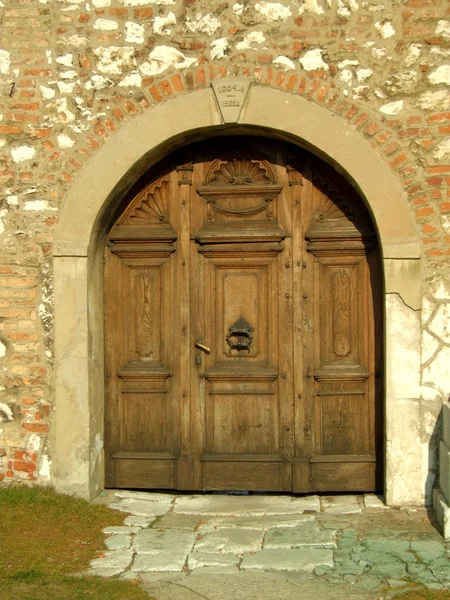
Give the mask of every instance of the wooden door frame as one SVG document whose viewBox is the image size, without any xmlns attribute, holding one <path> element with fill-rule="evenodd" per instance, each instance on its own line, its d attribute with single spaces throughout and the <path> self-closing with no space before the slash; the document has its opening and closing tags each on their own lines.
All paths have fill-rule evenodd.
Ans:
<svg viewBox="0 0 450 600">
<path fill-rule="evenodd" d="M 400 181 L 367 141 L 350 124 L 322 107 L 283 91 L 253 85 L 239 124 L 223 125 L 211 89 L 197 90 L 156 106 L 130 120 L 104 143 L 81 173 L 65 197 L 54 247 L 55 347 L 56 368 L 55 389 L 53 480 L 58 491 L 90 499 L 99 494 L 104 485 L 103 442 L 103 251 L 106 235 L 116 215 L 116 209 L 122 197 L 145 171 L 174 149 L 209 136 L 241 134 L 261 135 L 291 142 L 316 154 L 346 176 L 358 191 L 371 211 L 381 246 L 385 287 L 385 367 L 386 383 L 385 416 L 385 494 L 389 505 L 411 505 L 423 503 L 427 473 L 422 465 L 423 445 L 416 434 L 420 413 L 420 316 L 421 298 L 420 247 L 417 229 Z"/>
</svg>

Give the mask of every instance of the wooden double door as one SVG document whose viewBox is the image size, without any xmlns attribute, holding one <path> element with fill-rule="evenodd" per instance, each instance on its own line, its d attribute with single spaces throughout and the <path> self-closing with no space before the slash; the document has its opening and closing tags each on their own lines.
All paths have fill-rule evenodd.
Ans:
<svg viewBox="0 0 450 600">
<path fill-rule="evenodd" d="M 109 233 L 105 255 L 106 453 L 107 487 L 158 489 L 294 491 L 367 491 L 379 489 L 382 457 L 381 297 L 382 291 L 376 238 L 367 210 L 351 186 L 325 163 L 300 149 L 264 138 L 218 138 L 190 147 L 159 166 L 126 201 L 127 205 Z"/>
</svg>

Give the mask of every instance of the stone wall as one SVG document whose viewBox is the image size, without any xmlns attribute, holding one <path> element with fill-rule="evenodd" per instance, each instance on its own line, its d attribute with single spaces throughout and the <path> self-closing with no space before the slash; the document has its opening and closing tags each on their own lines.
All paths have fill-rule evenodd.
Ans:
<svg viewBox="0 0 450 600">
<path fill-rule="evenodd" d="M 0 478 L 6 482 L 26 479 L 44 483 L 51 482 L 53 394 L 53 357 L 52 244 L 58 225 L 58 214 L 66 193 L 102 144 L 136 115 L 227 75 L 247 77 L 254 85 L 278 88 L 322 106 L 350 125 L 370 142 L 402 184 L 422 238 L 423 291 L 422 397 L 413 399 L 418 405 L 417 440 L 422 446 L 424 484 L 429 502 L 436 463 L 436 420 L 443 402 L 449 395 L 450 315 L 450 10 L 443 0 L 372 1 L 352 0 L 311 0 L 227 3 L 214 0 L 91 0 L 3 0 L 0 4 L 0 82 L 1 86 L 0 165 L 0 355 L 2 362 L 0 397 Z"/>
</svg>

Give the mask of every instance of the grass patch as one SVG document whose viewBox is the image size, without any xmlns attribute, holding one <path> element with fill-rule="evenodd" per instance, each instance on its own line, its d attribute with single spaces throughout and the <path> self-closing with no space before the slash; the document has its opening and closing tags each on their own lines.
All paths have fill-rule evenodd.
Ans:
<svg viewBox="0 0 450 600">
<path fill-rule="evenodd" d="M 398 597 L 399 600 L 450 600 L 450 591 L 444 590 L 430 590 L 426 588 L 420 588 L 420 589 L 409 591 L 404 594 L 400 594 Z"/>
<path fill-rule="evenodd" d="M 48 600 L 56 598 L 63 600 L 89 600 L 96 598 L 103 600 L 148 600 L 149 596 L 133 582 L 103 579 L 96 577 L 82 577 L 75 575 L 87 570 L 90 561 L 105 552 L 103 527 L 123 524 L 124 515 L 105 506 L 91 505 L 83 500 L 57 494 L 52 489 L 18 486 L 0 490 L 0 537 L 1 543 L 0 564 L 0 600 Z"/>
</svg>

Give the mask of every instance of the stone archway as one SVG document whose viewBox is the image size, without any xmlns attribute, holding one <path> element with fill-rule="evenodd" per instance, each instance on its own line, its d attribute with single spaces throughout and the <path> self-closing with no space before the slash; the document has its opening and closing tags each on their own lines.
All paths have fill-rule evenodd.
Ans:
<svg viewBox="0 0 450 600">
<path fill-rule="evenodd" d="M 422 472 L 422 449 L 414 434 L 414 428 L 406 425 L 418 422 L 420 329 L 418 310 L 420 306 L 421 291 L 419 242 L 414 222 L 399 181 L 368 143 L 348 124 L 324 109 L 301 98 L 254 85 L 239 124 L 223 127 L 211 90 L 196 91 L 156 107 L 133 119 L 103 145 L 76 181 L 65 200 L 54 251 L 55 277 L 55 351 L 57 368 L 55 386 L 56 400 L 55 423 L 55 487 L 60 491 L 88 498 L 95 497 L 103 487 L 103 382 L 102 247 L 114 207 L 139 176 L 169 151 L 186 143 L 219 133 L 254 133 L 289 141 L 306 148 L 324 159 L 349 179 L 365 200 L 376 225 L 382 250 L 385 283 L 386 353 L 386 411 L 385 492 L 389 505 L 422 503 L 426 473 Z"/>
</svg>

